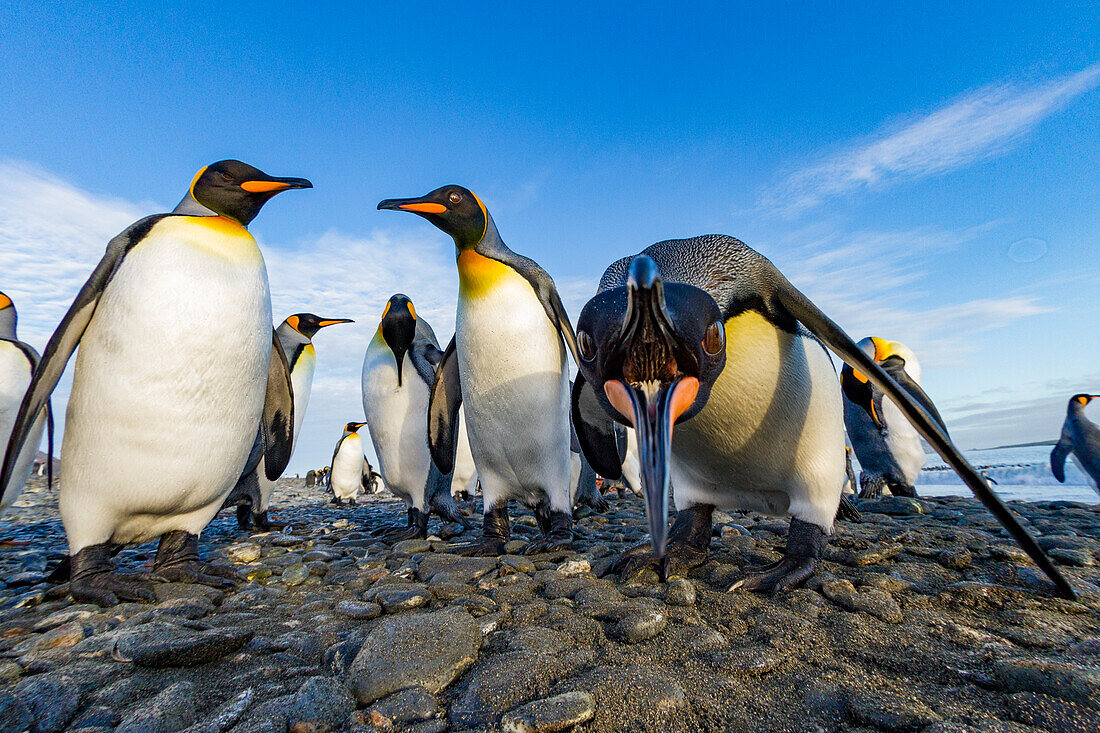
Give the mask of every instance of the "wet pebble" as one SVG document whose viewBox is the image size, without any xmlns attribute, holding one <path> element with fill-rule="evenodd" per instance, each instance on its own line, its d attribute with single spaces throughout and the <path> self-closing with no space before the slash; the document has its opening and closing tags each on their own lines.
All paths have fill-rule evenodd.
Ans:
<svg viewBox="0 0 1100 733">
<path fill-rule="evenodd" d="M 588 721 L 593 717 L 595 710 L 595 698 L 587 692 L 569 692 L 560 695 L 535 701 L 522 706 L 504 715 L 501 721 L 501 729 L 507 733 L 555 733 Z"/>
</svg>

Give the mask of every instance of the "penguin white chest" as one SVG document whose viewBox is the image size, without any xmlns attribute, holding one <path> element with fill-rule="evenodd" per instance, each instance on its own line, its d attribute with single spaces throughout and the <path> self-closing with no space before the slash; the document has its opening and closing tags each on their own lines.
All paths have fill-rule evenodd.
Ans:
<svg viewBox="0 0 1100 733">
<path fill-rule="evenodd" d="M 456 325 L 456 343 L 466 421 L 473 458 L 488 501 L 504 494 L 531 501 L 545 490 L 556 509 L 569 510 L 569 481 L 568 377 L 564 344 L 529 282 L 509 266 L 465 251 L 459 261 L 461 286 Z"/>
<path fill-rule="evenodd" d="M 5 340 L 0 340 L 0 451 L 6 446 L 17 418 L 20 406 L 26 391 L 30 384 L 32 371 L 31 364 L 26 355 L 20 348 Z M 33 466 L 45 423 L 45 410 L 32 425 L 31 433 L 16 461 L 13 475 L 15 480 L 14 488 L 4 496 L 0 509 L 9 506 L 15 501 Z"/>
<path fill-rule="evenodd" d="M 333 459 L 330 484 L 335 496 L 342 499 L 354 499 L 357 495 L 360 488 L 363 471 L 364 458 L 361 439 L 358 434 L 351 434 L 342 440 L 339 449 Z"/>
<path fill-rule="evenodd" d="M 396 359 L 379 330 L 368 347 L 362 373 L 362 389 L 365 418 L 379 464 L 379 471 L 387 488 L 419 509 L 424 509 L 424 490 L 430 466 L 430 456 L 427 443 L 427 413 L 429 389 L 417 372 L 409 356 L 405 356 L 399 387 Z"/>
<path fill-rule="evenodd" d="M 295 443 L 309 403 L 316 359 L 314 346 L 310 343 L 304 346 L 295 363 L 291 372 L 291 380 L 293 391 L 295 417 L 294 424 L 294 437 Z"/>
<path fill-rule="evenodd" d="M 63 445 L 60 508 L 73 554 L 86 545 L 110 540 L 120 543 L 147 540 L 176 528 L 196 533 L 211 519 L 234 484 L 248 454 L 262 410 L 271 345 L 271 314 L 266 269 L 254 241 L 242 226 L 230 227 L 189 217 L 169 217 L 155 224 L 145 239 L 128 254 L 104 292 L 79 347 Z"/>
<path fill-rule="evenodd" d="M 839 384 L 825 349 L 811 339 L 780 330 L 755 311 L 749 311 L 726 322 L 727 363 L 713 386 L 708 403 L 698 415 L 675 428 L 673 436 L 673 483 L 678 506 L 702 503 L 780 514 L 787 513 L 827 529 L 831 528 L 845 477 L 845 443 Z"/>
</svg>

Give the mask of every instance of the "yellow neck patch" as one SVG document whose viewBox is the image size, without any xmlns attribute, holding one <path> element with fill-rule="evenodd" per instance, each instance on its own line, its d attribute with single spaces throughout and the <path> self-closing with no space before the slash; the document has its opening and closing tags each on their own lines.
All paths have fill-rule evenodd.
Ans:
<svg viewBox="0 0 1100 733">
<path fill-rule="evenodd" d="M 224 217 L 180 216 L 168 216 L 158 222 L 139 246 L 163 237 L 177 240 L 209 252 L 231 262 L 242 263 L 262 262 L 262 256 L 251 233 L 238 222 Z"/>
<path fill-rule="evenodd" d="M 458 255 L 457 262 L 460 280 L 460 289 L 462 297 L 477 298 L 486 295 L 503 280 L 513 273 L 512 269 L 499 261 L 486 257 L 472 250 L 464 250 Z"/>
</svg>

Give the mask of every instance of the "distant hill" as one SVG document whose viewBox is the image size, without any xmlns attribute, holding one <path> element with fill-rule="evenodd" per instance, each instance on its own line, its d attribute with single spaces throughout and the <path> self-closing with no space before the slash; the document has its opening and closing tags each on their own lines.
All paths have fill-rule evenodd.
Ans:
<svg viewBox="0 0 1100 733">
<path fill-rule="evenodd" d="M 1011 448 L 1029 447 L 1048 446 L 1052 446 L 1056 444 L 1058 440 L 1043 440 L 1045 441 L 1040 441 L 998 446 L 982 450 L 995 450 Z"/>
</svg>

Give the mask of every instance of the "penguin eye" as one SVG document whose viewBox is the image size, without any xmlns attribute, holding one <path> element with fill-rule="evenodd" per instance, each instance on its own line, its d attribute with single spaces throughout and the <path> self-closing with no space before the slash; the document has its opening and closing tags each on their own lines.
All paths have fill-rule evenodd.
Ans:
<svg viewBox="0 0 1100 733">
<path fill-rule="evenodd" d="M 223 171 L 219 174 L 224 181 L 229 182 L 233 180 L 232 175 Z"/>
<path fill-rule="evenodd" d="M 451 192 L 448 197 L 451 202 L 455 204 L 459 203 L 463 198 L 461 193 L 455 192 Z"/>
<path fill-rule="evenodd" d="M 718 354 L 724 347 L 724 330 L 721 323 L 716 322 L 709 325 L 706 330 L 702 342 L 703 349 L 707 355 L 714 356 Z"/>
<path fill-rule="evenodd" d="M 577 342 L 581 357 L 588 362 L 592 361 L 595 358 L 597 350 L 594 341 L 588 333 L 582 330 L 577 332 Z"/>
</svg>

